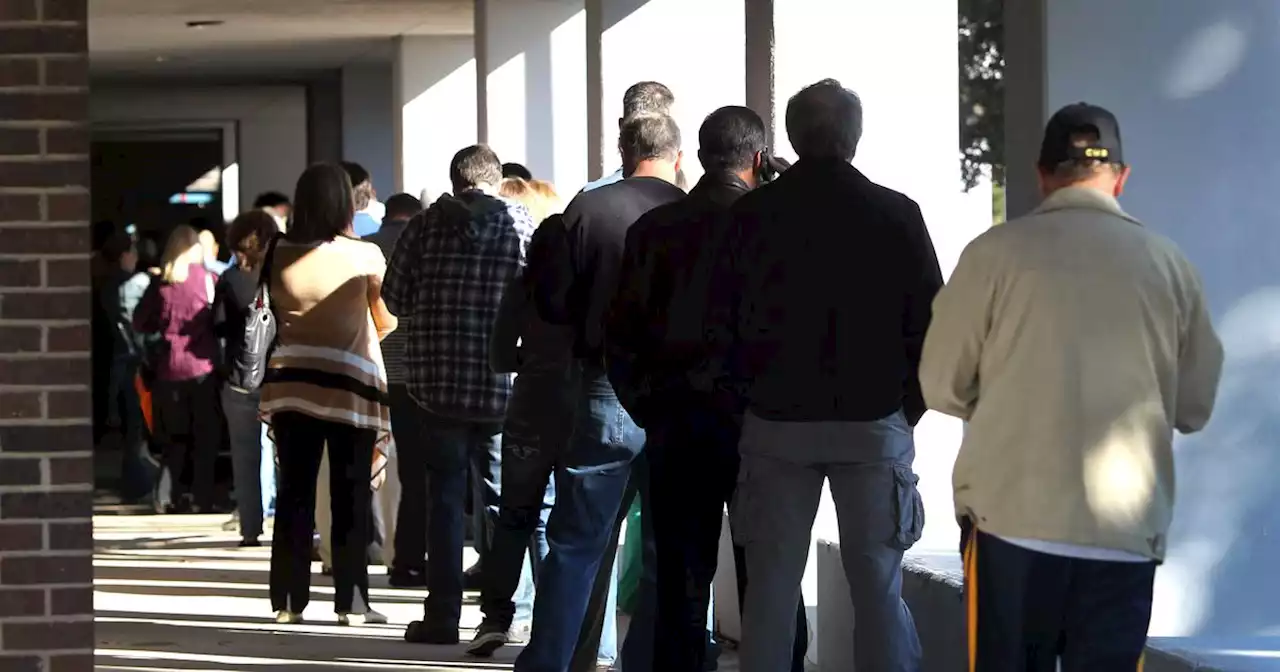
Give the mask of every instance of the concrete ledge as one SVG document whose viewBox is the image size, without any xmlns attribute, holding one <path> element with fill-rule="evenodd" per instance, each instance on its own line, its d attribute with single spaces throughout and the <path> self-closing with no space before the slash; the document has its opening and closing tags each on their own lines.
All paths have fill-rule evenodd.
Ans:
<svg viewBox="0 0 1280 672">
<path fill-rule="evenodd" d="M 965 614 L 962 593 L 963 572 L 960 559 L 957 553 L 912 552 L 905 559 L 903 574 L 903 596 L 911 608 L 923 649 L 922 672 L 965 672 L 967 657 L 964 622 Z M 819 654 L 818 669 L 824 672 L 848 672 L 854 669 L 852 661 L 852 641 L 849 635 L 853 627 L 848 585 L 844 577 L 837 543 L 823 540 L 818 543 L 818 616 L 816 625 Z M 1191 652 L 1181 647 L 1187 641 L 1155 639 L 1148 649 L 1144 667 L 1145 672 L 1225 672 L 1221 669 L 1194 660 Z"/>
</svg>

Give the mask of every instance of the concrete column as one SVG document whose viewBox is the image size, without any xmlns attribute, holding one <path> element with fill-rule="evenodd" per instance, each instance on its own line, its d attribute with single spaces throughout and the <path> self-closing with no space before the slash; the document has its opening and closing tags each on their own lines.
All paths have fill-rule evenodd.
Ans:
<svg viewBox="0 0 1280 672">
<path fill-rule="evenodd" d="M 586 18 L 583 0 L 527 0 L 519 3 L 494 0 L 476 0 L 475 45 L 478 67 L 480 137 L 495 149 L 502 161 L 526 164 L 537 178 L 553 181 L 564 195 L 570 196 L 587 181 L 587 147 L 585 129 L 587 116 L 586 53 Z"/>
<path fill-rule="evenodd" d="M 354 161 L 362 165 L 370 172 L 374 186 L 382 201 L 395 192 L 397 157 L 394 127 L 399 105 L 394 102 L 394 69 L 391 62 L 371 62 L 348 65 L 341 70 L 342 113 L 342 154 L 344 159 Z"/>
<path fill-rule="evenodd" d="M 417 195 L 425 188 L 432 200 L 451 190 L 448 172 L 450 159 L 460 149 L 477 141 L 477 90 L 473 38 L 469 36 L 405 36 L 396 39 L 394 56 L 393 97 L 396 107 L 394 118 L 397 190 Z"/>
<path fill-rule="evenodd" d="M 677 98 L 674 113 L 684 136 L 685 171 L 692 185 L 703 173 L 696 157 L 698 128 L 709 113 L 725 105 L 745 105 L 745 39 L 744 0 L 587 0 L 587 50 L 590 114 L 588 127 L 593 177 L 613 171 L 621 164 L 617 152 L 617 121 L 622 112 L 622 95 L 630 85 L 643 80 L 656 80 L 670 87 Z"/>
<path fill-rule="evenodd" d="M 1006 60 L 1043 58 L 1041 72 L 1008 83 L 1010 126 L 1043 124 L 1046 119 L 1025 116 L 1035 107 L 1025 99 L 1043 95 L 1049 112 L 1080 99 L 1108 107 L 1120 120 L 1125 156 L 1134 171 L 1121 204 L 1150 228 L 1171 237 L 1198 266 L 1226 348 L 1228 360 L 1213 421 L 1205 432 L 1177 441 L 1178 499 L 1168 559 L 1159 571 L 1152 634 L 1233 636 L 1269 632 L 1275 621 L 1274 569 L 1280 561 L 1280 539 L 1274 532 L 1280 509 L 1280 493 L 1275 476 L 1280 469 L 1278 410 L 1280 370 L 1280 294 L 1276 288 L 1280 229 L 1275 223 L 1280 129 L 1273 112 L 1280 104 L 1280 85 L 1273 74 L 1280 52 L 1274 29 L 1280 22 L 1280 6 L 1265 0 L 1214 3 L 1179 0 L 1161 4 L 1157 15 L 1148 4 L 1087 0 L 1041 0 L 1043 21 L 1008 25 L 1009 33 L 1038 31 L 1040 43 L 1009 54 Z M 1234 638 L 1228 649 L 1240 650 L 1238 661 L 1214 660 L 1223 670 L 1256 664 L 1256 657 L 1246 661 L 1247 648 L 1274 649 Z M 1010 164 L 1010 185 L 1020 170 L 1027 186 L 1035 153 L 1028 146 L 1019 165 Z"/>
</svg>

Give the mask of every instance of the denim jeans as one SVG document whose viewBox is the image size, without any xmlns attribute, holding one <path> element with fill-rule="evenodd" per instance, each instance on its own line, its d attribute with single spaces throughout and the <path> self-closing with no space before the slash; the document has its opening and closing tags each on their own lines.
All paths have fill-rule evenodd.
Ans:
<svg viewBox="0 0 1280 672">
<path fill-rule="evenodd" d="M 596 577 L 609 546 L 634 461 L 644 444 L 644 433 L 623 409 L 601 366 L 584 364 L 572 437 L 566 454 L 556 468 L 556 504 L 552 511 L 547 530 L 549 553 L 543 564 L 534 611 L 532 639 L 516 661 L 517 672 L 565 672 L 569 666 L 583 626 Z"/>
<path fill-rule="evenodd" d="M 427 568 L 428 596 L 425 601 L 424 623 L 430 628 L 457 628 L 460 619 L 464 586 L 462 555 L 465 535 L 465 501 L 469 468 L 482 478 L 483 511 L 477 513 L 497 521 L 501 491 L 501 451 L 500 428 L 497 423 L 480 423 L 450 419 L 424 411 L 420 418 L 419 429 L 427 460 L 430 502 L 427 541 L 429 562 Z M 475 541 L 484 563 L 491 540 L 483 538 Z M 532 584 L 532 575 L 524 572 L 522 582 Z M 525 585 L 524 595 L 531 590 Z"/>
<path fill-rule="evenodd" d="M 555 501 L 554 483 L 551 478 L 557 462 L 564 454 L 572 428 L 574 391 L 577 375 L 566 373 L 522 375 L 517 379 L 503 428 L 502 447 L 502 495 L 499 516 L 493 535 L 493 544 L 484 566 L 482 607 L 486 620 L 509 629 L 514 621 L 522 621 L 532 614 L 518 614 L 513 600 L 524 566 L 531 564 L 536 576 L 548 551 L 546 524 Z"/>
<path fill-rule="evenodd" d="M 640 498 L 640 514 L 641 572 L 638 589 L 638 597 L 622 647 L 619 668 L 625 672 L 649 672 L 653 671 L 657 598 L 657 562 L 655 540 L 652 525 L 650 478 L 650 466 L 646 451 L 639 454 L 633 462 L 628 485 L 621 502 L 608 548 L 595 579 L 579 644 L 570 668 L 570 672 L 590 672 L 595 661 L 587 655 L 600 642 L 601 658 L 605 658 L 604 651 L 606 646 L 615 654 L 611 659 L 617 659 L 616 626 L 619 545 L 623 524 L 636 498 Z"/>
<path fill-rule="evenodd" d="M 903 552 L 918 540 L 923 524 L 923 513 L 912 464 L 915 455 L 912 430 L 900 412 L 873 422 L 775 422 L 746 414 L 740 445 L 741 462 L 731 520 L 736 540 L 744 547 L 749 579 L 745 598 L 740 656 L 742 672 L 776 672 L 790 667 L 794 646 L 795 620 L 793 614 L 811 543 L 811 531 L 825 480 L 829 481 L 840 533 L 841 555 L 857 625 L 849 635 L 856 669 L 883 672 L 912 672 L 919 669 L 922 652 L 911 613 L 901 597 Z"/>
<path fill-rule="evenodd" d="M 228 385 L 223 385 L 221 392 L 222 407 L 228 429 L 233 474 L 233 484 L 239 516 L 241 537 L 246 540 L 257 540 L 263 532 L 263 524 L 268 494 L 263 492 L 264 448 L 262 440 L 263 424 L 259 418 L 260 393 L 239 391 Z"/>
</svg>

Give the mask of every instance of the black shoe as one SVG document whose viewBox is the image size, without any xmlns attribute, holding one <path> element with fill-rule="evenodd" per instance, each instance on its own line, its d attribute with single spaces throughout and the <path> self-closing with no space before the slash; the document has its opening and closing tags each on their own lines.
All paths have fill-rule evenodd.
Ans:
<svg viewBox="0 0 1280 672">
<path fill-rule="evenodd" d="M 427 585 L 425 568 L 393 567 L 388 575 L 389 579 L 389 585 L 394 588 L 401 588 L 405 589 L 414 588 L 421 588 Z"/>
<path fill-rule="evenodd" d="M 466 651 L 470 655 L 478 657 L 490 657 L 498 649 L 510 641 L 509 627 L 489 620 L 485 619 L 477 629 L 476 634 Z"/>
<path fill-rule="evenodd" d="M 718 669 L 718 660 L 722 652 L 722 646 L 717 642 L 708 638 L 706 656 L 704 662 L 704 672 L 716 672 Z"/>
<path fill-rule="evenodd" d="M 410 623 L 405 632 L 404 637 L 405 641 L 410 643 L 436 645 L 457 645 L 460 641 L 457 627 L 433 627 L 422 621 L 415 621 Z"/>
<path fill-rule="evenodd" d="M 241 548 L 257 548 L 262 547 L 262 542 L 256 538 L 250 539 L 243 539 L 239 542 L 238 546 Z"/>
</svg>

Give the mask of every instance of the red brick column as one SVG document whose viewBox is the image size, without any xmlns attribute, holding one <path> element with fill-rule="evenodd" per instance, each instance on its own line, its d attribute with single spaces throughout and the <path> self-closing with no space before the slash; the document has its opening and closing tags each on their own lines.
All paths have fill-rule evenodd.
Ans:
<svg viewBox="0 0 1280 672">
<path fill-rule="evenodd" d="M 89 672 L 92 668 L 92 445 L 90 395 L 89 182 L 86 0 L 0 0 L 0 670 L 7 672 Z"/>
</svg>

